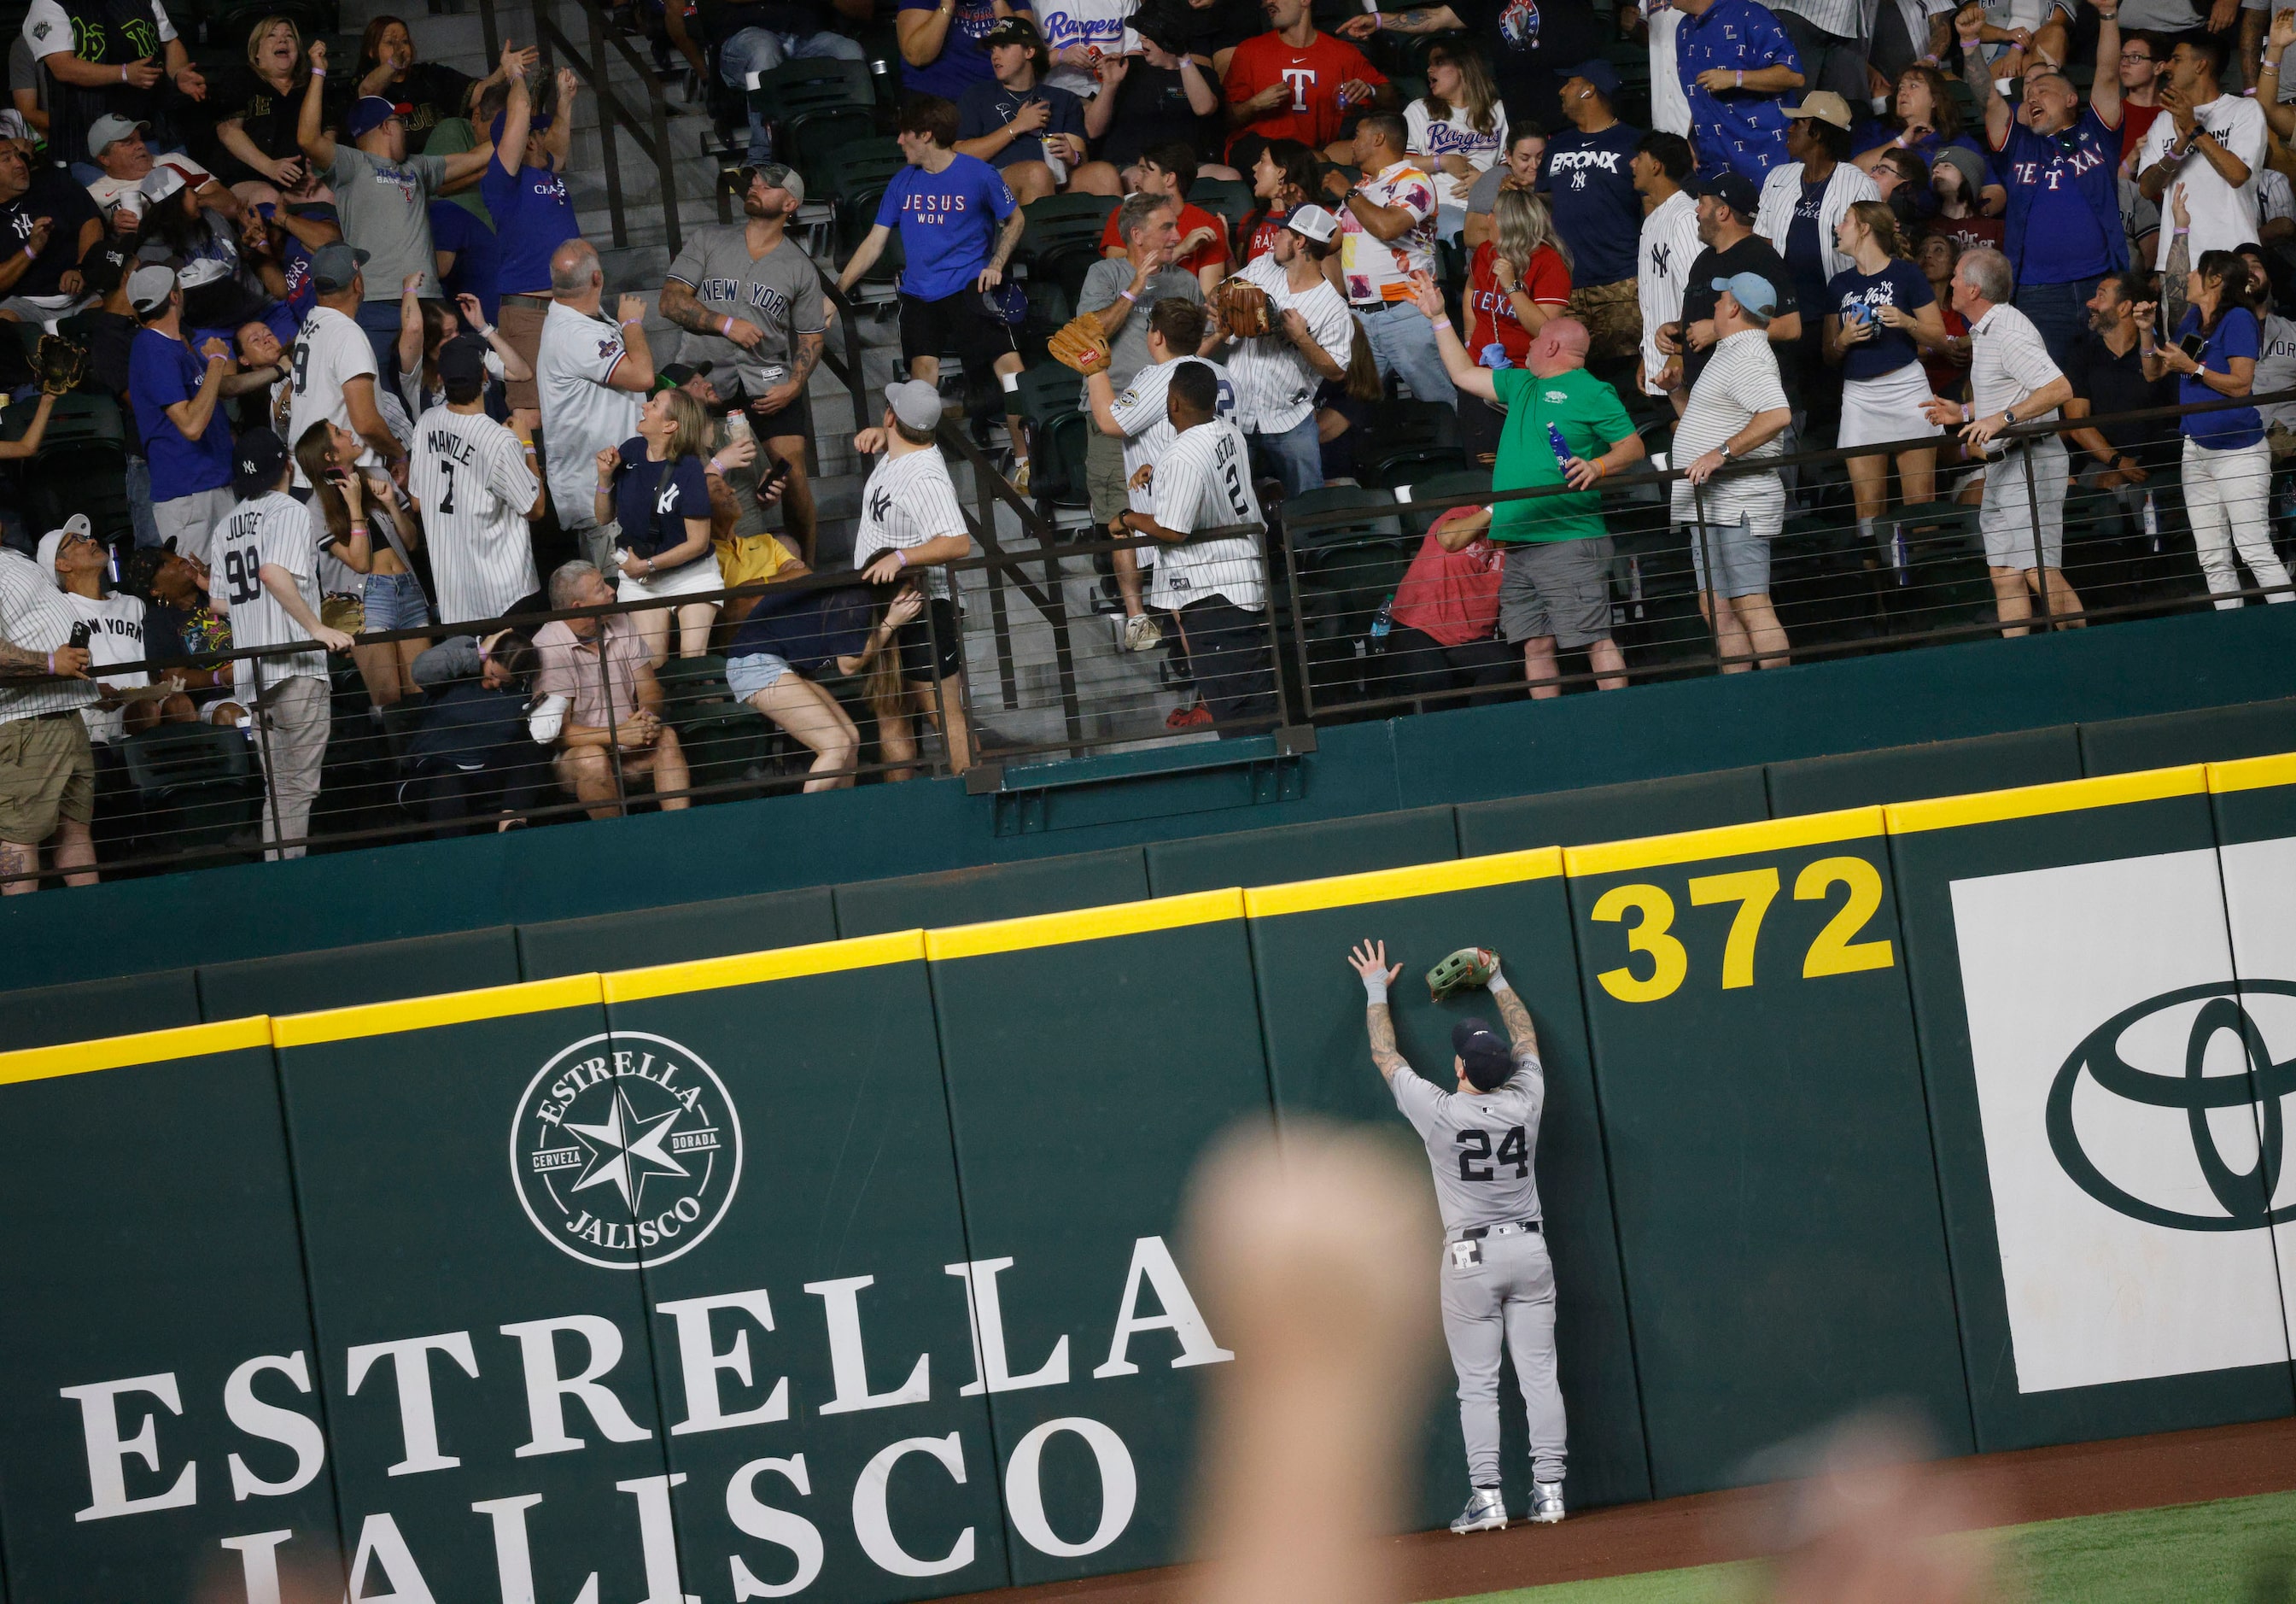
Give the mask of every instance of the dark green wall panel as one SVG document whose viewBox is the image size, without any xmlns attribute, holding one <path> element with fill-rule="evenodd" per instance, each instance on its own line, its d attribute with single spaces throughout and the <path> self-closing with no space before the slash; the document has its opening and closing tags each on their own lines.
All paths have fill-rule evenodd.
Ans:
<svg viewBox="0 0 2296 1604">
<path fill-rule="evenodd" d="M 1061 946 L 937 961 L 932 968 L 968 1240 L 976 1263 L 1012 1263 L 996 1278 L 1008 1375 L 1030 1378 L 1063 1353 L 1066 1381 L 989 1394 L 999 1453 L 1007 1460 L 1054 1420 L 1095 1421 L 1096 1427 L 1054 1430 L 1040 1457 L 1044 1516 L 1056 1542 L 1084 1547 L 1100 1535 L 1104 1509 L 1097 1455 L 1078 1431 L 1105 1428 L 1119 1441 L 1138 1489 L 1129 1521 L 1092 1554 L 1062 1557 L 1015 1526 L 1009 1545 L 1015 1584 L 1171 1563 L 1181 1557 L 1197 1389 L 1184 1343 L 1168 1328 L 1131 1335 L 1122 1361 L 1134 1373 L 1095 1375 L 1114 1361 L 1113 1342 L 1136 1256 L 1177 1252 L 1174 1238 L 1182 1190 L 1206 1144 L 1237 1120 L 1266 1121 L 1269 1106 L 1243 920 L 1230 919 Z M 1151 1319 L 1159 1302 L 1150 1265 L 1134 1302 Z M 1060 985 L 1041 984 L 1047 962 L 1059 965 Z"/>
<path fill-rule="evenodd" d="M 2062 726 L 1980 737 L 1777 762 L 1767 766 L 1770 808 L 1774 818 L 2064 781 L 2082 777 L 2081 753 L 2075 726 Z"/>
<path fill-rule="evenodd" d="M 1437 861 L 1459 855 L 1452 808 L 1444 806 L 1155 843 L 1147 846 L 1148 873 L 1153 894 L 1162 896 L 1234 886 L 1256 886 Z"/>
<path fill-rule="evenodd" d="M 292 956 L 201 966 L 198 971 L 202 1014 L 210 1022 L 262 1015 L 283 1016 L 514 983 L 519 980 L 517 943 L 512 929 L 505 926 L 330 949 Z"/>
<path fill-rule="evenodd" d="M 922 928 L 937 928 L 1136 901 L 1149 894 L 1139 847 L 1126 848 L 988 865 L 940 873 L 838 886 L 835 902 L 840 935 L 851 937 Z"/>
<path fill-rule="evenodd" d="M 141 975 L 18 991 L 0 996 L 0 1051 L 12 1051 L 111 1036 L 182 1027 L 201 1023 L 194 970 L 184 968 Z"/>
<path fill-rule="evenodd" d="M 1570 892 L 1656 1492 L 1660 1497 L 1726 1485 L 1751 1451 L 1883 1398 L 1906 1400 L 1927 1417 L 1948 1452 L 1967 1452 L 1969 1427 L 1941 1222 L 1882 839 L 1877 834 L 1807 844 L 1813 832 L 1780 825 L 1707 848 L 1724 856 L 1573 876 Z M 1807 978 L 1825 931 L 1851 941 L 1848 961 L 1868 966 Z"/>
<path fill-rule="evenodd" d="M 2079 729 L 2085 774 L 2094 776 L 2296 752 L 2296 696 L 2185 712 L 2082 723 Z"/>
<path fill-rule="evenodd" d="M 2084 1163 L 2125 1195 L 2187 1213 L 2213 1209 L 2184 1108 L 2121 1098 L 2095 1079 L 2102 1050 L 2125 1059 L 2142 1088 L 2167 1099 L 2185 1082 L 2187 1041 L 2209 997 L 2231 995 L 2233 974 L 2208 798 L 2189 794 L 1900 834 L 1892 839 L 1979 1445 L 1988 1452 L 2287 1415 L 2294 1405 L 2271 1242 L 2262 1230 L 2162 1229 L 2104 1201 L 2078 1179 Z M 2052 1123 L 2053 1096 L 2063 1096 L 2069 1125 Z M 2240 1169 L 2241 1142 L 2226 1140 L 2223 1152 Z M 2241 1101 L 2211 1121 L 2241 1116 Z"/>
<path fill-rule="evenodd" d="M 1408 1138 L 1410 1131 L 1368 1056 L 1362 987 L 1344 958 L 1354 942 L 1375 936 L 1406 971 L 1390 994 L 1399 1045 L 1417 1070 L 1449 1090 L 1451 1023 L 1472 1013 L 1500 1024 L 1486 992 L 1430 1002 L 1423 982 L 1426 966 L 1462 945 L 1493 946 L 1535 1017 L 1546 1080 L 1546 1100 L 1535 1160 L 1546 1239 L 1557 1270 L 1557 1354 L 1570 1434 L 1566 1495 L 1573 1508 L 1648 1499 L 1651 1488 L 1607 1174 L 1572 951 L 1570 909 L 1562 879 L 1554 876 L 1422 895 L 1392 890 L 1388 900 L 1250 919 L 1254 961 L 1263 999 L 1263 1029 L 1279 1118 L 1311 1114 L 1372 1123 Z M 1466 1495 L 1456 1398 L 1444 1387 L 1431 1414 L 1416 1513 L 1425 1527 L 1447 1523 Z M 1526 1509 L 1531 1489 L 1520 1400 L 1510 1374 L 1500 1385 L 1503 1460 L 1510 1509 Z"/>
<path fill-rule="evenodd" d="M 674 1559 L 652 1342 L 632 1250 L 578 1243 L 564 1226 L 603 1220 L 619 1238 L 633 1223 L 611 1167 L 615 1144 L 547 1125 L 539 1116 L 553 1087 L 584 1063 L 611 1057 L 603 1008 L 593 1004 L 279 1050 L 348 1552 L 388 1518 L 434 1592 L 489 1600 L 497 1561 L 494 1517 L 473 1513 L 472 1504 L 539 1496 L 523 1513 L 537 1597 L 572 1600 L 594 1571 L 601 1599 L 648 1598 L 642 1491 L 651 1486 L 662 1515 L 652 1548 Z M 459 1352 L 426 1354 L 436 1450 L 409 1439 L 395 1360 L 375 1360 L 352 1395 L 347 1372 L 353 1349 L 427 1338 L 454 1343 Z M 529 1411 L 529 1346 L 546 1395 L 551 1366 L 568 1378 L 599 1369 L 600 1405 L 567 1398 L 557 1419 Z M 619 1086 L 611 1074 L 570 1118 L 603 1125 Z M 639 1118 L 654 1119 L 660 1099 L 651 1083 L 631 1094 Z M 505 1326 L 578 1321 L 563 1335 L 505 1333 Z M 521 1180 L 545 1190 L 530 1219 Z"/>
<path fill-rule="evenodd" d="M 1467 804 L 1457 809 L 1461 856 L 1472 856 L 1552 845 L 1570 846 L 1761 820 L 1769 815 L 1763 770 L 1756 767 Z"/>
<path fill-rule="evenodd" d="M 709 1064 L 737 1110 L 742 1180 L 726 1213 L 701 1246 L 642 1271 L 653 1320 L 664 1409 L 675 1423 L 707 1419 L 705 1384 L 722 1416 L 767 1409 L 780 1378 L 787 1378 L 786 1419 L 673 1434 L 668 1447 L 672 1469 L 691 1477 L 675 1494 L 690 1586 L 711 1598 L 729 1597 L 730 1562 L 737 1556 L 769 1587 L 796 1580 L 799 1552 L 738 1529 L 728 1518 L 726 1487 L 748 1465 L 802 1452 L 810 1491 L 801 1495 L 784 1470 L 758 1471 L 746 1482 L 760 1502 L 810 1522 L 821 1546 L 819 1572 L 803 1596 L 862 1604 L 998 1588 L 1008 1581 L 998 1501 L 999 1464 L 983 1399 L 959 1395 L 972 1370 L 964 1282 L 945 1271 L 967 1261 L 926 967 L 921 958 L 610 1005 L 617 1046 L 642 1052 L 666 1037 Z M 932 1459 L 904 1455 L 891 1481 L 884 1527 L 915 1560 L 946 1563 L 969 1541 L 972 1560 L 921 1576 L 897 1575 L 876 1562 L 857 1535 L 853 1493 L 868 1464 L 897 1443 L 954 1434 L 966 1476 L 961 1486 Z M 687 1374 L 679 1334 L 705 1325 L 716 1352 L 746 1351 L 752 1382 L 722 1370 L 706 1384 Z M 741 1295 L 761 1302 L 663 1314 L 663 1305 Z M 848 1396 L 837 1388 L 832 1329 L 848 1344 Z M 924 1397 L 895 1402 L 922 1360 Z"/>
<path fill-rule="evenodd" d="M 522 979 L 534 980 L 590 973 L 604 973 L 812 943 L 834 939 L 837 934 L 832 894 L 826 886 L 521 925 L 517 933 Z"/>
<path fill-rule="evenodd" d="M 259 1047 L 0 1086 L 0 1205 L 12 1222 L 0 1262 L 0 1508 L 12 1598 L 114 1604 L 191 1597 L 197 1582 L 222 1571 L 221 1597 L 239 1598 L 237 1568 L 220 1537 L 291 1528 L 279 1557 L 291 1563 L 332 1554 L 336 1526 L 332 1482 L 318 1461 L 296 1490 L 234 1502 L 230 1455 L 263 1481 L 285 1486 L 306 1464 L 292 1447 L 236 1428 L 226 1411 L 227 1384 L 249 1362 L 271 1355 L 318 1382 L 271 1049 Z M 127 1444 L 149 1429 L 156 1467 L 131 1452 L 121 1457 L 120 1494 L 131 1501 L 162 1499 L 180 1485 L 194 1502 L 76 1520 L 78 1511 L 96 1509 L 83 1413 L 92 1410 L 100 1435 Z M 277 1369 L 248 1373 L 254 1401 L 299 1414 L 316 1430 L 317 1398 Z M 59 1388 L 95 1388 L 135 1378 L 145 1385 L 81 1400 L 59 1395 Z"/>
</svg>

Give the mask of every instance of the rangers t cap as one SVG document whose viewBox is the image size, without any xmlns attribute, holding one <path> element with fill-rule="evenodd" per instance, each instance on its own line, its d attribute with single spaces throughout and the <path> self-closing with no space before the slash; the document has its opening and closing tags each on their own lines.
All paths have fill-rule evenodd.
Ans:
<svg viewBox="0 0 2296 1604">
<path fill-rule="evenodd" d="M 1513 1073 L 1512 1054 L 1506 1044 L 1494 1032 L 1488 1021 L 1472 1016 L 1455 1024 L 1452 1032 L 1453 1048 L 1471 1084 L 1488 1091 L 1504 1083 Z"/>
<path fill-rule="evenodd" d="M 355 141 L 379 127 L 392 118 L 404 118 L 406 109 L 385 97 L 378 95 L 365 95 L 356 103 L 345 121 L 344 129 L 346 136 Z"/>
</svg>

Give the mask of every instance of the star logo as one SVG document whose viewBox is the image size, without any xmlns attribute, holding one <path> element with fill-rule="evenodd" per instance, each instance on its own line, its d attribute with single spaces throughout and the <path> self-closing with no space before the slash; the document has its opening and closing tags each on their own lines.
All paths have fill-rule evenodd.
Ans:
<svg viewBox="0 0 2296 1604">
<path fill-rule="evenodd" d="M 740 1120 L 723 1082 L 707 1063 L 676 1042 L 651 1033 L 623 1031 L 587 1037 L 552 1057 L 529 1081 L 514 1113 L 508 1147 L 512 1176 L 522 1208 L 536 1229 L 560 1251 L 601 1268 L 627 1271 L 672 1261 L 705 1239 L 725 1213 L 738 1186 L 742 1157 Z"/>
</svg>

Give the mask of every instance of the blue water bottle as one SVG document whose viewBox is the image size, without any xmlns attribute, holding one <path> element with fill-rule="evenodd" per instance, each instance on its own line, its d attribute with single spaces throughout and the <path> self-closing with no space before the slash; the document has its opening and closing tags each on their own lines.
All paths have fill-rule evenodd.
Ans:
<svg viewBox="0 0 2296 1604">
<path fill-rule="evenodd" d="M 1392 609 L 1397 596 L 1391 592 L 1375 612 L 1368 628 L 1368 650 L 1371 654 L 1383 654 L 1386 648 L 1386 642 L 1392 627 Z"/>
<path fill-rule="evenodd" d="M 1566 475 L 1574 458 L 1557 425 L 1550 422 L 1546 427 L 1547 440 L 1558 465 Z"/>
</svg>

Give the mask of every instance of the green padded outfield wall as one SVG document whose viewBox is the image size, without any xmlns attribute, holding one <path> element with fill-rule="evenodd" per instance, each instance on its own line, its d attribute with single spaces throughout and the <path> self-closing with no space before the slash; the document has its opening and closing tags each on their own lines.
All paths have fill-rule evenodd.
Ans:
<svg viewBox="0 0 2296 1604">
<path fill-rule="evenodd" d="M 1529 851 L 766 950 L 0 1054 L 0 1180 L 14 1226 L 0 1253 L 0 1557 L 11 1600 L 266 1600 L 274 1567 L 349 1569 L 346 1598 L 602 1604 L 785 1596 L 875 1604 L 1153 1566 L 1182 1558 L 1198 1370 L 1252 1362 L 1204 1320 L 1174 1232 L 1188 1174 L 1218 1131 L 1315 1113 L 1406 1132 L 1371 1070 L 1347 944 L 1381 935 L 1401 960 L 1400 1040 L 1423 1073 L 1443 1078 L 1446 1021 L 1482 1003 L 1425 1001 L 1424 967 L 1457 944 L 1496 943 L 1536 1014 L 1550 1084 L 1537 1172 L 1559 1273 L 1559 1343 L 1578 1508 L 1730 1484 L 1778 1439 L 1861 1402 L 1912 1399 L 1949 1449 L 2018 1447 L 2271 1416 L 2296 1411 L 2284 1286 L 2296 1283 L 2296 1182 L 2283 1157 L 2296 1058 L 2296 757 L 2276 757 L 1806 816 L 1605 845 Z M 1438 1523 L 1461 1496 L 1456 1409 L 1431 1410 L 1415 1518 Z M 636 951 L 690 960 L 691 925 Z"/>
</svg>

